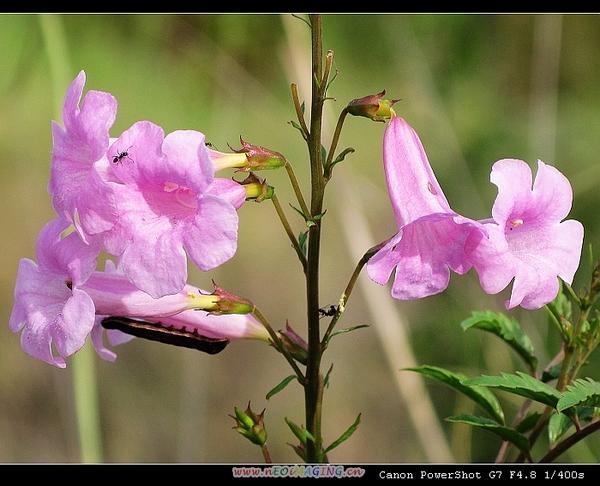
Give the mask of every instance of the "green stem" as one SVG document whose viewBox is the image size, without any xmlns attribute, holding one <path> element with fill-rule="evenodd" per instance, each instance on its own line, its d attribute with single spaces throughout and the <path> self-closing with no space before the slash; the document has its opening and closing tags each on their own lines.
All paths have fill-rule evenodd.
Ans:
<svg viewBox="0 0 600 486">
<path fill-rule="evenodd" d="M 297 117 L 300 124 L 301 130 L 302 135 L 305 141 L 308 141 L 309 133 L 305 120 L 298 94 L 298 91 L 296 83 L 292 83 L 291 86 L 292 99 L 293 101 Z"/>
<path fill-rule="evenodd" d="M 319 318 L 319 276 L 320 234 L 322 219 L 309 228 L 309 240 L 306 278 L 307 302 L 308 342 L 308 355 L 306 375 L 307 380 L 305 388 L 305 416 L 307 429 L 316 441 L 307 441 L 306 458 L 308 463 L 317 463 L 322 461 L 321 415 L 322 405 L 322 383 L 320 373 L 321 353 Z M 320 15 L 310 14 L 312 46 L 312 87 L 310 133 L 308 144 L 310 160 L 311 178 L 311 213 L 313 217 L 322 213 L 324 192 L 323 163 L 320 156 L 321 152 L 321 135 L 323 102 L 321 85 L 323 81 L 322 74 L 322 20 Z"/>
<path fill-rule="evenodd" d="M 274 193 L 271 199 L 280 220 L 292 245 L 295 250 L 302 265 L 305 273 L 306 273 L 306 266 L 307 264 L 306 259 L 299 245 L 299 243 L 295 236 L 287 218 L 278 200 L 277 196 Z"/>
<path fill-rule="evenodd" d="M 384 242 L 369 249 L 358 262 L 352 275 L 345 289 L 340 297 L 337 310 L 328 327 L 324 335 L 322 342 L 323 351 L 327 346 L 328 340 L 337 323 L 344 312 L 347 303 L 353 290 L 355 284 L 364 266 L 370 259 L 374 255 L 384 246 L 385 242 Z"/>
<path fill-rule="evenodd" d="M 71 367 L 73 375 L 73 392 L 75 404 L 77 426 L 80 449 L 80 458 L 83 463 L 102 462 L 102 447 L 98 400 L 97 381 L 95 366 L 95 353 L 90 345 L 86 344 L 73 358 Z M 62 17 L 58 15 L 39 15 L 38 19 L 44 43 L 48 57 L 55 109 L 55 118 L 59 120 L 62 109 L 62 94 L 68 84 L 70 70 L 68 58 L 68 50 L 62 23 Z"/>
<path fill-rule="evenodd" d="M 257 307 L 255 307 L 253 312 L 254 316 L 258 319 L 269 334 L 273 342 L 274 347 L 284 356 L 294 371 L 300 383 L 305 384 L 305 376 L 299 368 L 296 362 L 284 345 L 280 338 L 274 330 L 267 319 Z"/>
<path fill-rule="evenodd" d="M 325 176 L 328 181 L 331 176 L 332 170 L 331 166 L 339 140 L 345 119 L 348 113 L 347 107 L 342 110 L 339 116 L 329 150 L 327 160 L 325 164 Z"/>
<path fill-rule="evenodd" d="M 100 429 L 95 362 L 95 353 L 89 342 L 73 356 L 72 365 L 74 394 L 81 459 L 83 463 L 97 463 L 102 462 L 102 450 Z"/>
<path fill-rule="evenodd" d="M 592 433 L 596 431 L 600 430 L 600 420 L 596 420 L 596 421 L 577 431 L 567 438 L 559 443 L 548 452 L 539 462 L 542 463 L 548 463 L 553 461 L 574 445 Z"/>
<path fill-rule="evenodd" d="M 307 217 L 311 214 L 306 203 L 297 179 L 293 169 L 292 165 L 286 160 L 285 168 L 287 172 L 292 186 L 298 202 L 303 213 Z"/>
</svg>

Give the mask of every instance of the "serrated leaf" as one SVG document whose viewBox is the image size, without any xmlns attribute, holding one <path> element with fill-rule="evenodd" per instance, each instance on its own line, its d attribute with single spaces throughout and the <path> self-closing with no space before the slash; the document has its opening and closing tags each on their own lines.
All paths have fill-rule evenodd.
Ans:
<svg viewBox="0 0 600 486">
<path fill-rule="evenodd" d="M 542 416 L 542 414 L 538 412 L 532 412 L 525 417 L 515 428 L 519 433 L 525 433 L 531 430 L 535 427 L 539 420 Z"/>
<path fill-rule="evenodd" d="M 558 402 L 556 407 L 559 412 L 563 411 L 577 405 L 596 406 L 600 406 L 600 382 L 593 381 L 590 377 L 586 379 L 578 379 L 569 385 Z"/>
<path fill-rule="evenodd" d="M 556 443 L 568 430 L 573 424 L 570 418 L 566 415 L 562 413 L 554 413 L 550 418 L 548 428 L 548 437 L 551 444 Z"/>
<path fill-rule="evenodd" d="M 560 392 L 539 380 L 536 379 L 531 376 L 521 372 L 514 374 L 502 373 L 501 376 L 491 376 L 485 375 L 464 381 L 465 385 L 477 385 L 498 388 L 504 391 L 514 394 L 519 395 L 555 408 L 561 396 Z"/>
<path fill-rule="evenodd" d="M 296 424 L 291 420 L 285 416 L 285 421 L 293 433 L 300 441 L 305 446 L 308 440 L 315 442 L 314 438 L 310 432 L 303 427 L 301 427 Z"/>
<path fill-rule="evenodd" d="M 353 424 L 337 439 L 326 448 L 324 450 L 325 454 L 339 446 L 342 443 L 351 437 L 358 427 L 361 417 L 361 413 L 359 413 Z"/>
<path fill-rule="evenodd" d="M 304 231 L 306 232 L 301 232 L 298 236 L 298 241 L 300 249 L 302 253 L 306 258 L 307 256 L 307 247 L 308 231 Z"/>
<path fill-rule="evenodd" d="M 462 322 L 461 326 L 465 331 L 472 328 L 480 329 L 494 334 L 503 340 L 519 354 L 532 370 L 536 368 L 538 361 L 535 355 L 533 345 L 530 339 L 522 329 L 517 321 L 503 314 L 490 311 L 473 311 L 471 316 Z"/>
<path fill-rule="evenodd" d="M 348 328 L 340 329 L 331 333 L 328 340 L 326 341 L 328 342 L 335 336 L 342 334 L 348 333 L 358 329 L 365 328 L 369 327 L 369 325 L 364 324 L 360 325 L 359 325 Z"/>
<path fill-rule="evenodd" d="M 462 393 L 474 401 L 478 404 L 500 423 L 504 423 L 504 415 L 500 404 L 494 394 L 486 388 L 479 386 L 465 385 L 463 382 L 467 379 L 466 375 L 450 371 L 446 369 L 429 365 L 424 365 L 419 367 L 409 368 L 405 368 L 404 370 L 416 372 L 437 380 Z"/>
<path fill-rule="evenodd" d="M 297 377 L 294 375 L 290 375 L 285 378 L 278 384 L 269 391 L 266 395 L 266 400 L 268 400 L 273 396 L 280 392 L 281 391 L 292 381 Z"/>
<path fill-rule="evenodd" d="M 445 418 L 447 421 L 455 423 L 463 423 L 489 431 L 497 435 L 503 439 L 512 443 L 522 451 L 528 453 L 530 447 L 528 438 L 516 430 L 500 424 L 488 418 L 464 414 Z"/>
</svg>

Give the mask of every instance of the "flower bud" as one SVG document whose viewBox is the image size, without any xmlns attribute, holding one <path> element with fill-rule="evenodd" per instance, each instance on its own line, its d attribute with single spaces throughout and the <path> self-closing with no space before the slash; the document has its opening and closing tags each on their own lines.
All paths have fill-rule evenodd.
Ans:
<svg viewBox="0 0 600 486">
<path fill-rule="evenodd" d="M 233 314 L 248 314 L 253 312 L 255 307 L 253 303 L 248 300 L 226 291 L 220 287 L 213 281 L 214 288 L 212 293 L 208 294 L 200 294 L 205 299 L 206 305 L 198 309 L 206 311 L 210 314 L 214 315 Z"/>
<path fill-rule="evenodd" d="M 396 115 L 392 107 L 399 99 L 394 100 L 382 99 L 385 94 L 385 90 L 384 90 L 378 94 L 366 96 L 362 98 L 352 100 L 346 107 L 347 112 L 352 115 L 366 117 L 378 122 L 382 122 Z"/>
<path fill-rule="evenodd" d="M 241 172 L 275 169 L 285 166 L 286 162 L 285 157 L 281 154 L 263 147 L 251 144 L 245 141 L 240 137 L 241 148 L 237 150 L 232 149 L 234 153 L 223 153 L 209 148 L 208 150 L 212 161 L 216 171 L 228 168 L 236 168 Z"/>
<path fill-rule="evenodd" d="M 264 423 L 264 410 L 258 415 L 251 410 L 250 401 L 245 411 L 242 411 L 236 407 L 234 407 L 235 416 L 230 415 L 236 422 L 234 429 L 253 443 L 262 447 L 266 442 L 267 438 L 267 434 Z"/>
<path fill-rule="evenodd" d="M 267 184 L 265 179 L 258 178 L 254 173 L 250 172 L 245 180 L 239 183 L 243 185 L 246 191 L 246 200 L 254 200 L 259 203 L 266 199 L 270 199 L 273 197 L 275 189 Z"/>
<path fill-rule="evenodd" d="M 280 337 L 286 349 L 287 349 L 294 359 L 303 364 L 306 365 L 308 360 L 308 346 L 305 340 L 298 335 L 286 321 L 286 330 L 279 332 Z"/>
</svg>

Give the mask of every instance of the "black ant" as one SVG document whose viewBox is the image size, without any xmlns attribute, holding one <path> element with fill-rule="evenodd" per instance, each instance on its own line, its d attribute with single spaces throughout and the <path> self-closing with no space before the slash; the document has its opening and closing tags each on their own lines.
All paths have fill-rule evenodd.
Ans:
<svg viewBox="0 0 600 486">
<path fill-rule="evenodd" d="M 325 317 L 332 317 L 336 315 L 338 311 L 338 307 L 334 305 L 331 305 L 327 308 L 320 308 L 319 310 L 320 318 Z"/>
<path fill-rule="evenodd" d="M 129 151 L 133 146 L 133 145 L 129 147 L 124 151 L 120 152 L 118 148 L 117 150 L 117 155 L 113 156 L 112 160 L 113 164 L 122 163 L 122 159 L 126 157 L 133 162 L 134 162 L 129 155 Z"/>
</svg>

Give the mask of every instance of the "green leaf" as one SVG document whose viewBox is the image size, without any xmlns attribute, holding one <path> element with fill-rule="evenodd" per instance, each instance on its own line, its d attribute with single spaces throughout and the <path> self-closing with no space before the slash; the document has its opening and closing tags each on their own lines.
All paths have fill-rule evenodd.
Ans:
<svg viewBox="0 0 600 486">
<path fill-rule="evenodd" d="M 307 243 L 308 231 L 304 231 L 306 232 L 301 232 L 298 236 L 298 241 L 300 249 L 302 253 L 306 258 L 307 256 Z"/>
<path fill-rule="evenodd" d="M 281 391 L 292 381 L 297 377 L 294 375 L 290 375 L 285 378 L 268 392 L 265 398 L 268 400 L 273 396 Z"/>
<path fill-rule="evenodd" d="M 570 418 L 566 415 L 562 413 L 554 413 L 550 418 L 548 428 L 548 437 L 551 444 L 556 443 L 568 430 L 573 424 Z"/>
<path fill-rule="evenodd" d="M 541 417 L 542 417 L 542 413 L 536 412 L 532 412 L 525 417 L 516 427 L 516 430 L 521 433 L 525 433 L 533 429 L 538 422 Z"/>
<path fill-rule="evenodd" d="M 369 327 L 369 325 L 364 324 L 360 325 L 359 325 L 348 328 L 340 329 L 336 331 L 332 332 L 327 341 L 329 344 L 329 342 L 334 336 L 351 332 L 358 329 L 365 328 Z"/>
<path fill-rule="evenodd" d="M 351 437 L 358 427 L 361 417 L 361 413 L 359 413 L 353 424 L 337 439 L 326 448 L 325 447 L 324 454 L 336 448 L 342 443 Z"/>
<path fill-rule="evenodd" d="M 329 368 L 324 378 L 324 379 L 323 383 L 324 387 L 329 388 L 330 379 L 330 375 L 333 369 L 334 364 L 332 363 Z"/>
<path fill-rule="evenodd" d="M 303 427 L 301 427 L 296 424 L 291 420 L 285 417 L 286 422 L 293 433 L 300 441 L 304 445 L 306 445 L 308 439 L 315 443 L 315 440 L 311 433 Z"/>
<path fill-rule="evenodd" d="M 416 372 L 437 380 L 462 393 L 470 398 L 478 404 L 500 423 L 504 423 L 504 415 L 499 402 L 495 396 L 491 391 L 484 387 L 479 386 L 465 385 L 464 380 L 468 379 L 465 375 L 447 370 L 447 369 L 429 365 L 424 365 L 413 368 L 405 368 L 404 370 Z"/>
<path fill-rule="evenodd" d="M 516 446 L 522 451 L 528 453 L 530 447 L 528 438 L 516 430 L 497 423 L 497 422 L 484 417 L 483 417 L 464 414 L 445 418 L 447 421 L 455 423 L 463 423 L 486 430 L 495 434 L 502 438 L 502 439 L 510 442 Z"/>
<path fill-rule="evenodd" d="M 556 407 L 559 412 L 563 411 L 577 405 L 596 406 L 600 406 L 600 382 L 595 381 L 590 378 L 585 379 L 579 379 L 570 384 L 558 402 Z"/>
<path fill-rule="evenodd" d="M 304 131 L 303 130 L 301 126 L 296 122 L 292 120 L 287 123 L 289 124 L 300 132 L 303 138 L 305 137 Z"/>
<path fill-rule="evenodd" d="M 544 370 L 542 374 L 541 380 L 546 383 L 550 381 L 558 379 L 558 376 L 559 378 L 562 367 L 562 363 L 558 363 L 558 364 L 551 366 L 548 370 Z"/>
<path fill-rule="evenodd" d="M 321 163 L 325 163 L 327 159 L 327 152 L 326 148 L 322 145 L 321 144 L 320 155 L 321 159 Z"/>
<path fill-rule="evenodd" d="M 338 155 L 331 163 L 329 167 L 330 169 L 337 164 L 343 161 L 347 155 L 348 155 L 355 152 L 355 149 L 351 147 L 348 147 L 338 154 Z"/>
<path fill-rule="evenodd" d="M 530 339 L 524 332 L 516 320 L 510 318 L 503 314 L 490 311 L 473 311 L 471 317 L 462 322 L 461 326 L 465 331 L 472 328 L 476 328 L 493 333 L 502 339 L 517 352 L 533 371 L 536 368 L 538 361 L 534 353 L 534 349 Z"/>
<path fill-rule="evenodd" d="M 300 106 L 302 114 L 306 113 L 305 112 L 305 103 L 304 100 L 301 104 L 301 108 Z"/>
<path fill-rule="evenodd" d="M 519 395 L 555 408 L 561 396 L 560 392 L 548 385 L 522 372 L 517 372 L 517 374 L 502 373 L 501 376 L 491 376 L 485 375 L 465 381 L 464 384 L 469 385 L 476 385 L 499 388 L 504 391 L 514 394 Z"/>
</svg>

